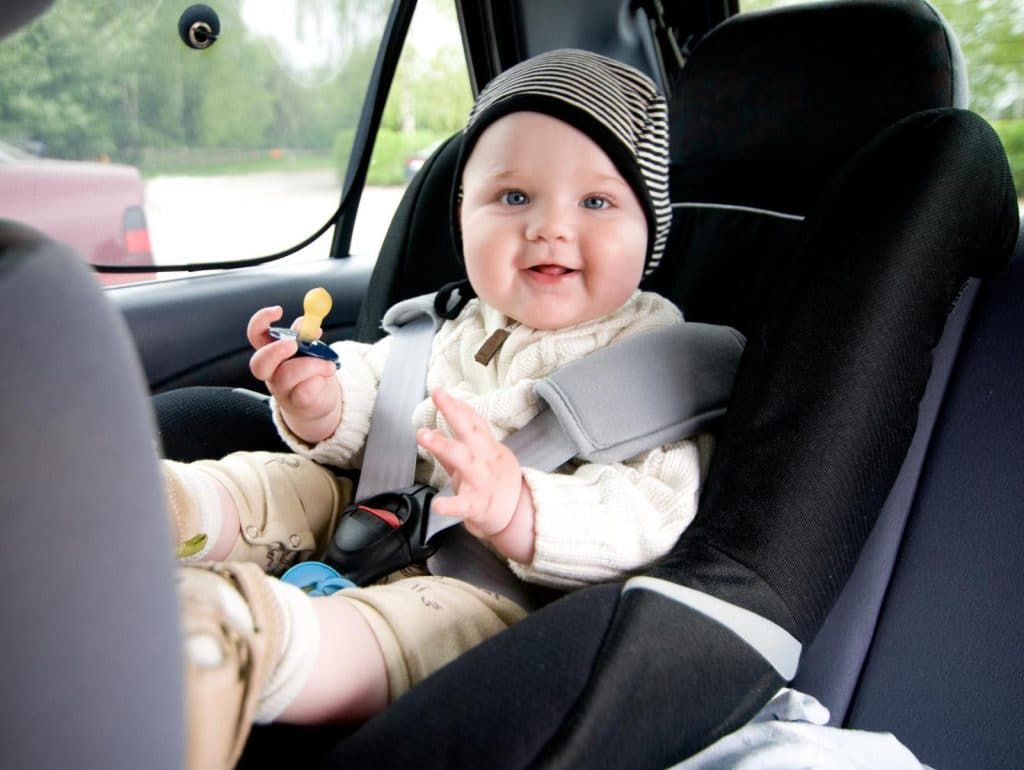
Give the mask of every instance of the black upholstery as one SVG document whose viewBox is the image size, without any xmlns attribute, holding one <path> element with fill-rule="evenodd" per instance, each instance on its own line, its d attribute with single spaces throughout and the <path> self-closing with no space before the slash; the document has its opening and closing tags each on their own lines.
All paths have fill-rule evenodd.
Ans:
<svg viewBox="0 0 1024 770">
<path fill-rule="evenodd" d="M 4 12 L 0 17 L 0 38 L 21 28 L 43 12 L 52 4 L 53 0 L 18 0 L 5 5 Z"/>
<path fill-rule="evenodd" d="M 648 282 L 648 287 L 675 300 L 691 320 L 733 325 L 746 334 L 772 301 L 777 281 L 803 231 L 802 220 L 818 202 L 824 186 L 855 153 L 887 126 L 919 110 L 966 106 L 966 86 L 955 39 L 932 7 L 921 1 L 844 0 L 737 15 L 710 32 L 696 48 L 676 86 L 671 107 L 672 198 L 676 213 L 662 270 Z"/>
<path fill-rule="evenodd" d="M 451 205 L 455 167 L 461 144 L 461 134 L 456 134 L 435 151 L 409 185 L 392 220 L 361 306 L 356 338 L 372 342 L 383 336 L 380 321 L 386 310 L 400 300 L 437 290 L 444 284 L 465 278 L 464 268 L 457 255 L 451 224 Z"/>
<path fill-rule="evenodd" d="M 737 325 L 752 341 L 696 524 L 653 575 L 704 590 L 769 617 L 805 643 L 813 640 L 855 563 L 914 433 L 917 410 L 945 316 L 967 275 L 998 271 L 1016 234 L 1016 204 L 1003 152 L 991 129 L 973 114 L 948 109 L 962 103 L 960 63 L 945 26 L 926 3 L 857 0 L 736 17 L 698 45 L 675 92 L 673 198 L 679 205 L 664 268 L 645 284 L 680 302 L 690 319 Z M 420 767 L 662 767 L 743 723 L 781 683 L 779 676 L 717 625 L 657 595 L 597 587 L 572 594 L 446 668 L 335 747 L 325 766 L 350 767 L 413 764 Z M 360 317 L 360 337 L 375 340 L 380 316 L 394 302 L 461 276 L 446 215 L 458 137 L 436 153 L 411 187 L 392 226 Z M 856 697 L 848 722 L 899 731 L 906 714 L 885 710 L 877 688 Z M 270 764 L 267 753 L 249 751 L 245 767 Z M 759 114 L 756 125 L 732 125 L 737 114 Z M 924 750 L 938 725 L 919 726 Z M 891 656 L 880 678 L 891 675 L 903 650 Z M 273 744 L 273 730 L 259 732 L 256 742 Z"/>
<path fill-rule="evenodd" d="M 139 363 L 126 328 L 80 259 L 40 234 L 0 221 L 0 324 L 9 331 L 11 358 L 0 374 L 0 400 L 4 408 L 4 426 L 0 434 L 0 512 L 6 545 L 0 563 L 4 631 L 0 645 L 0 675 L 5 695 L 0 701 L 0 765 L 11 770 L 72 767 L 95 768 L 136 767 L 177 769 L 183 766 L 184 733 L 178 619 L 167 518 L 162 499 L 152 418 Z"/>
<path fill-rule="evenodd" d="M 857 1 L 736 17 L 697 46 L 676 92 L 673 199 L 683 205 L 674 224 L 668 265 L 646 284 L 679 301 L 690 319 L 734 324 L 753 338 L 729 424 L 721 439 L 698 522 L 654 574 L 702 589 L 768 616 L 806 643 L 814 637 L 852 568 L 914 433 L 918 402 L 928 379 L 931 350 L 942 331 L 946 314 L 967 275 L 997 271 L 1016 234 L 1016 204 L 1003 151 L 990 127 L 970 113 L 947 109 L 961 102 L 957 54 L 941 21 L 925 3 Z M 744 721 L 781 682 L 777 674 L 707 620 L 656 595 L 633 591 L 622 598 L 605 586 L 574 593 L 446 668 L 337 746 L 327 766 L 358 767 L 379 763 L 383 745 L 396 765 L 412 761 L 423 767 L 659 767 L 688 754 Z M 558 695 L 538 696 L 530 667 L 542 666 L 557 645 Z M 584 607 L 600 606 L 608 626 L 579 624 L 566 636 L 561 623 Z M 364 331 L 397 295 L 391 279 L 376 306 L 367 305 Z M 757 114 L 751 103 L 764 110 L 758 126 L 731 126 L 734 115 Z M 409 280 L 409 295 L 437 286 Z M 444 196 L 450 182 L 423 180 Z M 807 72 L 821 76 L 805 91 Z"/>
<path fill-rule="evenodd" d="M 840 0 L 737 15 L 710 32 L 689 61 L 673 96 L 672 116 L 673 201 L 716 202 L 804 215 L 815 205 L 820 191 L 841 165 L 885 127 L 914 112 L 937 107 L 966 107 L 966 93 L 954 40 L 932 7 L 920 0 Z"/>
<path fill-rule="evenodd" d="M 819 210 L 807 221 L 807 237 L 794 259 L 790 294 L 773 306 L 749 344 L 697 518 L 671 555 L 649 574 L 698 588 L 767 616 L 805 642 L 811 640 L 842 587 L 894 479 L 915 428 L 917 405 L 929 375 L 931 350 L 942 331 L 948 309 L 969 272 L 992 273 L 1007 258 L 1016 234 L 1016 203 L 1005 156 L 992 129 L 977 116 L 958 110 L 938 110 L 914 115 L 883 134 L 827 190 Z M 562 654 L 573 652 L 577 698 L 539 703 L 525 688 L 483 686 L 475 694 L 463 685 L 471 670 L 477 678 L 488 657 L 496 670 L 512 665 L 503 641 L 495 640 L 436 674 L 409 705 L 397 704 L 337 747 L 332 766 L 359 766 L 369 747 L 396 744 L 414 731 L 434 746 L 439 760 L 421 759 L 422 767 L 518 766 L 462 739 L 483 730 L 482 714 L 502 714 L 490 727 L 499 734 L 502 724 L 515 723 L 520 754 L 533 747 L 538 767 L 660 767 L 741 724 L 782 682 L 749 648 L 730 646 L 713 623 L 656 595 L 633 591 L 619 598 L 610 628 L 580 627 L 567 639 L 554 631 L 560 614 L 585 601 L 616 602 L 612 594 L 594 589 L 573 594 L 522 622 L 515 661 L 540 661 L 555 638 Z M 562 722 L 557 731 L 518 729 L 538 707 Z M 422 711 L 429 702 L 440 727 L 423 726 Z M 623 715 L 629 715 L 629 741 L 621 740 Z M 848 218 L 874 225 L 848 230 Z M 906 183 L 884 186 L 894 176 Z"/>
<path fill-rule="evenodd" d="M 249 390 L 220 387 L 193 386 L 164 392 L 153 396 L 153 406 L 162 443 L 163 457 L 183 462 L 222 457 L 234 451 L 291 451 L 279 436 L 271 417 L 269 401 L 260 394 Z"/>
</svg>

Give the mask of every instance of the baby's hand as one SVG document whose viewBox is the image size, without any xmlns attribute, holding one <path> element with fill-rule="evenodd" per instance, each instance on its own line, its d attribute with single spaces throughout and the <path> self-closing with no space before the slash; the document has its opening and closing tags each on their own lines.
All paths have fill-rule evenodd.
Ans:
<svg viewBox="0 0 1024 770">
<path fill-rule="evenodd" d="M 486 422 L 468 405 L 440 390 L 433 392 L 434 403 L 450 424 L 454 437 L 448 437 L 438 430 L 421 429 L 417 434 L 417 443 L 434 455 L 451 477 L 454 497 L 434 497 L 431 506 L 439 514 L 462 518 L 467 529 L 473 535 L 491 540 L 508 557 L 527 562 L 532 557 L 533 505 L 519 462 L 512 451 L 493 438 Z M 505 542 L 514 530 L 517 534 L 514 543 Z"/>
<path fill-rule="evenodd" d="M 289 339 L 274 340 L 268 332 L 269 327 L 283 316 L 283 309 L 279 306 L 261 308 L 251 318 L 247 327 L 247 339 L 255 349 L 250 361 L 250 369 L 254 377 L 266 383 L 268 390 L 278 402 L 285 422 L 297 436 L 308 443 L 315 443 L 333 434 L 340 421 L 342 409 L 342 397 L 334 363 L 311 357 L 294 357 L 297 350 L 297 341 Z"/>
</svg>

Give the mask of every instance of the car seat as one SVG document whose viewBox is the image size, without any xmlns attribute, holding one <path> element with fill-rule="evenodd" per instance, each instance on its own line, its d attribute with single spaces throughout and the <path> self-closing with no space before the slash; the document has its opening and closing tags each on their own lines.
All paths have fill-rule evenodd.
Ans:
<svg viewBox="0 0 1024 770">
<path fill-rule="evenodd" d="M 699 519 L 651 576 L 711 592 L 770 617 L 805 645 L 815 637 L 855 563 L 912 439 L 933 353 L 951 306 L 965 319 L 973 290 L 960 293 L 968 274 L 993 274 L 1005 263 L 1017 231 L 1016 203 L 1004 152 L 989 126 L 965 110 L 965 77 L 955 40 L 938 14 L 925 2 L 852 1 L 737 16 L 698 43 L 675 89 L 673 123 L 673 196 L 677 210 L 667 262 L 648 284 L 681 303 L 690 320 L 728 323 L 742 329 L 752 340 L 701 503 Z M 665 767 L 747 719 L 783 680 L 728 633 L 660 595 L 604 586 L 577 591 L 449 666 L 337 746 L 326 766 L 362 766 L 380 762 L 383 745 L 389 762 L 429 767 Z M 434 154 L 396 221 L 399 248 L 385 250 L 363 307 L 363 333 L 372 339 L 380 313 L 396 300 L 434 287 L 416 280 L 417 243 L 447 243 L 448 169 L 458 151 L 457 138 Z M 812 684 L 841 707 L 855 682 L 846 673 L 838 687 L 826 675 Z M 459 267 L 445 250 L 430 253 L 430 268 L 457 275 Z M 811 660 L 829 660 L 828 646 L 807 652 Z M 821 510 L 843 511 L 834 521 L 819 521 Z M 843 630 L 870 624 L 855 613 Z M 756 115 L 756 121 L 733 126 L 737 115 Z M 795 611 L 784 596 L 799 597 Z"/>
<path fill-rule="evenodd" d="M 883 131 L 829 175 L 779 266 L 762 284 L 768 293 L 758 313 L 747 318 L 751 341 L 696 524 L 650 578 L 709 591 L 756 611 L 804 642 L 813 637 L 853 563 L 910 442 L 934 344 L 967 273 L 998 271 L 1016 234 L 1016 205 L 1004 154 L 990 128 L 968 112 L 940 109 L 916 112 Z M 326 766 L 509 767 L 664 767 L 745 720 L 782 680 L 744 641 L 663 593 L 615 584 L 585 589 L 562 599 L 447 667 L 334 748 L 325 759 Z M 133 489 L 158 490 L 152 458 L 143 451 Z M 815 513 L 839 508 L 845 513 L 835 531 L 816 526 Z M 122 423 L 147 424 L 129 400 Z M 29 286 L 52 284 L 54 275 L 32 275 Z M 17 511 L 44 510 L 33 500 L 18 502 Z M 117 339 L 116 327 L 98 325 L 95 333 Z M 713 260 L 717 253 L 706 250 L 689 258 Z M 181 739 L 172 721 L 168 741 Z M 94 292 L 72 282 L 68 291 Z M 903 184 L 885 186 L 895 172 Z M 285 749 L 295 764 L 294 742 Z M 874 226 L 849 227 L 849 220 Z"/>
<path fill-rule="evenodd" d="M 142 372 L 127 329 L 79 257 L 33 230 L 0 220 L 0 321 L 7 330 L 11 359 L 0 374 L 4 429 L 0 434 L 0 510 L 7 544 L 0 566 L 4 631 L 0 645 L 0 674 L 5 694 L 0 703 L 0 764 L 11 770 L 70 767 L 118 767 L 181 768 L 184 759 L 183 684 L 179 669 L 181 646 L 169 537 L 157 463 L 156 436 Z"/>
</svg>

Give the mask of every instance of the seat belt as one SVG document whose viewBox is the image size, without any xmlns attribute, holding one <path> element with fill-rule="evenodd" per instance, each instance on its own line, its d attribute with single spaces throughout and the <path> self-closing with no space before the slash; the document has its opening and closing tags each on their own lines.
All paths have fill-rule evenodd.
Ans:
<svg viewBox="0 0 1024 770">
<path fill-rule="evenodd" d="M 504 440 L 523 466 L 551 472 L 576 457 L 593 462 L 620 462 L 650 449 L 681 440 L 704 431 L 724 415 L 745 340 L 738 331 L 725 326 L 684 323 L 640 334 L 568 364 L 534 386 L 541 408 L 537 416 Z M 414 482 L 417 448 L 411 414 L 424 397 L 427 369 L 433 337 L 443 320 L 436 314 L 433 293 L 398 303 L 385 314 L 382 326 L 392 336 L 391 350 L 382 374 L 355 499 L 358 503 L 381 493 L 410 487 Z M 426 563 L 431 573 L 458 578 L 505 595 L 529 608 L 537 605 L 534 589 L 518 579 L 494 552 L 459 526 L 462 520 L 428 512 L 425 541 L 439 546 Z M 644 399 L 636 399 L 636 373 L 644 373 Z M 452 495 L 451 486 L 437 494 Z"/>
</svg>

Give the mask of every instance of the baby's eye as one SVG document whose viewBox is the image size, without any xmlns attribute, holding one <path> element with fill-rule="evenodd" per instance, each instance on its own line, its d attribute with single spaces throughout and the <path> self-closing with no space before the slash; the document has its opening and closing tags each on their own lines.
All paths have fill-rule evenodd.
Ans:
<svg viewBox="0 0 1024 770">
<path fill-rule="evenodd" d="M 596 196 L 588 196 L 582 200 L 582 206 L 587 209 L 598 210 L 608 208 L 611 204 L 606 197 L 594 195 Z"/>
<path fill-rule="evenodd" d="M 512 190 L 502 193 L 502 201 L 508 205 L 517 206 L 523 205 L 528 202 L 528 198 L 523 192 L 516 190 Z"/>
</svg>

